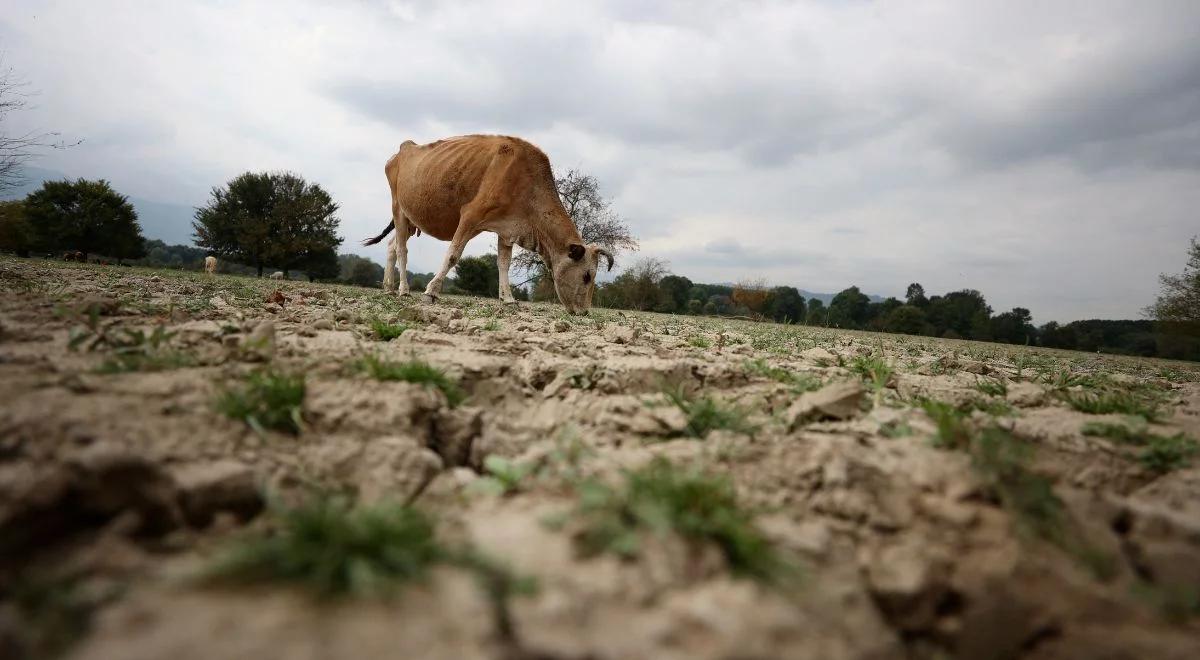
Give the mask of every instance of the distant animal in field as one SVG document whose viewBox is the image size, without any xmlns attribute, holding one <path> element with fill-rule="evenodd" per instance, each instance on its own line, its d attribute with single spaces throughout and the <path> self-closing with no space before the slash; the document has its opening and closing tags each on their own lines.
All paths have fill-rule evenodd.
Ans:
<svg viewBox="0 0 1200 660">
<path fill-rule="evenodd" d="M 435 303 L 449 270 L 457 264 L 468 241 L 486 230 L 498 236 L 497 258 L 500 300 L 515 304 L 508 278 L 513 245 L 539 253 L 552 276 L 559 299 L 571 314 L 586 314 L 591 305 L 600 258 L 604 258 L 610 271 L 613 265 L 613 254 L 599 245 L 585 245 L 559 198 L 548 157 L 537 147 L 519 138 L 493 135 L 472 135 L 450 138 L 422 146 L 406 140 L 384 166 L 392 196 L 392 220 L 378 236 L 364 240 L 363 245 L 375 245 L 396 229 L 395 253 L 401 275 L 397 291 L 400 296 L 410 295 L 407 277 L 407 240 L 414 227 L 450 244 L 440 270 L 428 284 L 423 298 Z"/>
<path fill-rule="evenodd" d="M 81 263 L 86 263 L 87 260 L 85 255 L 80 251 L 68 251 L 62 255 L 62 259 L 69 261 L 73 261 Z"/>
<path fill-rule="evenodd" d="M 216 257 L 211 255 L 206 257 L 204 263 L 204 269 L 207 275 L 214 275 L 216 272 L 218 263 Z"/>
<path fill-rule="evenodd" d="M 270 275 L 270 279 L 276 280 L 280 280 L 284 279 L 284 273 L 280 271 L 276 271 Z"/>
</svg>

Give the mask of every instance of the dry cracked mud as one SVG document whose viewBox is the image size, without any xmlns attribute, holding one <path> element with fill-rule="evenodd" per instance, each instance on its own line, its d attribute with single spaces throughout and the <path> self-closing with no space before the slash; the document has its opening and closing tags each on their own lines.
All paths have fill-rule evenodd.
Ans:
<svg viewBox="0 0 1200 660">
<path fill-rule="evenodd" d="M 608 310 L 568 318 L 559 307 L 447 296 L 433 306 L 362 288 L 0 258 L 0 657 L 153 658 L 273 657 L 634 658 L 1200 658 L 1200 367 L 1194 364 L 917 337 Z M 288 509 L 335 496 L 361 510 L 392 505 L 422 511 L 441 546 L 463 548 L 503 570 L 480 574 L 461 561 L 439 561 L 382 594 L 321 596 L 298 580 L 208 580 L 222 553 L 251 539 L 282 538 Z M 273 420 L 263 411 L 250 425 L 217 402 L 258 373 L 303 375 L 302 406 Z M 380 365 L 427 364 L 446 379 L 377 380 L 362 360 Z M 358 567 L 348 571 L 351 586 L 371 583 Z"/>
</svg>

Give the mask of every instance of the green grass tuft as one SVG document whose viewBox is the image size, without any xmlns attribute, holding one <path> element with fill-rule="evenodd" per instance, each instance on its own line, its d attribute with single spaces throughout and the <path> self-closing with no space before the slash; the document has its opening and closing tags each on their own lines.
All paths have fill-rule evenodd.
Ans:
<svg viewBox="0 0 1200 660">
<path fill-rule="evenodd" d="M 390 341 L 401 336 L 404 331 L 408 329 L 408 326 L 402 323 L 392 324 L 377 318 L 370 320 L 370 325 L 373 332 L 377 338 L 383 341 Z"/>
<path fill-rule="evenodd" d="M 687 343 L 694 347 L 704 349 L 712 347 L 711 341 L 704 337 L 697 335 L 688 338 Z"/>
<path fill-rule="evenodd" d="M 733 484 L 725 477 L 677 467 L 659 457 L 644 468 L 625 472 L 623 485 L 616 488 L 594 479 L 577 484 L 578 504 L 572 516 L 580 525 L 575 541 L 585 557 L 609 552 L 630 560 L 639 556 L 644 535 L 674 533 L 693 543 L 713 543 L 720 549 L 731 571 L 736 575 L 766 581 L 773 581 L 785 576 L 792 567 L 753 524 L 753 513 L 740 504 Z"/>
<path fill-rule="evenodd" d="M 416 358 L 403 362 L 388 361 L 369 354 L 356 363 L 356 368 L 377 380 L 386 381 L 403 381 L 433 387 L 442 391 L 451 407 L 457 406 L 466 398 L 461 388 L 440 369 Z"/>
<path fill-rule="evenodd" d="M 446 560 L 450 554 L 435 540 L 433 524 L 422 514 L 411 507 L 392 505 L 353 508 L 341 497 L 317 499 L 293 509 L 277 511 L 278 525 L 272 534 L 244 539 L 219 556 L 206 575 L 210 580 L 229 583 L 260 582 L 294 583 L 325 597 L 347 595 L 387 595 L 396 585 L 422 578 L 435 563 Z"/>
<path fill-rule="evenodd" d="M 988 396 L 1002 397 L 1007 395 L 1007 384 L 1002 381 L 991 379 L 979 379 L 975 385 L 975 389 Z"/>
<path fill-rule="evenodd" d="M 1115 414 L 1137 415 L 1149 421 L 1155 421 L 1162 416 L 1162 407 L 1160 401 L 1144 396 L 1139 396 L 1127 391 L 1105 391 L 1090 393 L 1067 390 L 1059 392 L 1059 397 L 1074 410 L 1090 414 Z"/>
<path fill-rule="evenodd" d="M 261 434 L 266 428 L 297 435 L 303 427 L 303 402 L 306 390 L 304 374 L 285 374 L 267 370 L 250 373 L 241 386 L 224 389 L 219 394 L 216 403 L 217 409 L 229 417 L 243 421 Z"/>
<path fill-rule="evenodd" d="M 1161 474 L 1189 466 L 1193 457 L 1200 451 L 1200 445 L 1194 440 L 1181 433 L 1171 436 L 1147 435 L 1145 448 L 1138 456 L 1139 462 L 1149 470 Z"/>
<path fill-rule="evenodd" d="M 796 373 L 782 368 L 769 366 L 765 360 L 759 359 L 746 361 L 745 366 L 747 372 L 764 377 L 789 386 L 793 391 L 798 393 L 812 391 L 821 388 L 821 379 L 812 374 L 806 373 Z"/>
<path fill-rule="evenodd" d="M 850 371 L 860 376 L 874 392 L 879 393 L 886 387 L 894 374 L 894 370 L 883 358 L 859 356 L 853 359 L 848 367 Z"/>
<path fill-rule="evenodd" d="M 740 433 L 753 434 L 757 428 L 746 420 L 746 411 L 721 402 L 709 396 L 698 397 L 686 394 L 682 388 L 675 390 L 669 390 L 665 393 L 669 402 L 682 410 L 687 419 L 686 434 L 692 437 L 703 439 L 712 431 L 722 429 Z"/>
</svg>

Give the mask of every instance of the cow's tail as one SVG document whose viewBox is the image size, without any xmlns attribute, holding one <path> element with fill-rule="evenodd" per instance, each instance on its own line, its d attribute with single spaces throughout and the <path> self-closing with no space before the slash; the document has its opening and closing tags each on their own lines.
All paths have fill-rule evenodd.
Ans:
<svg viewBox="0 0 1200 660">
<path fill-rule="evenodd" d="M 362 246 L 368 246 L 377 244 L 383 240 L 394 228 L 394 222 L 390 221 L 380 234 L 372 238 L 367 238 L 362 241 Z"/>
</svg>

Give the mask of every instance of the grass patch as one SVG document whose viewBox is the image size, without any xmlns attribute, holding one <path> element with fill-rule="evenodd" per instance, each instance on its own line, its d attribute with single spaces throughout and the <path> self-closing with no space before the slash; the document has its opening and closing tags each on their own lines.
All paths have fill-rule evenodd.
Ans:
<svg viewBox="0 0 1200 660">
<path fill-rule="evenodd" d="M 726 477 L 678 467 L 659 457 L 645 467 L 624 473 L 624 483 L 618 488 L 596 480 L 582 481 L 576 487 L 579 502 L 570 517 L 580 524 L 575 540 L 582 554 L 587 557 L 610 553 L 630 560 L 639 556 L 644 535 L 675 533 L 692 543 L 712 543 L 720 549 L 730 569 L 735 575 L 765 581 L 774 581 L 786 575 L 792 567 L 753 524 L 753 513 L 739 503 L 734 486 Z"/>
<path fill-rule="evenodd" d="M 686 394 L 681 388 L 676 390 L 669 390 L 665 393 L 669 402 L 682 410 L 687 419 L 686 435 L 697 438 L 704 439 L 711 431 L 722 429 L 740 433 L 754 434 L 756 427 L 747 421 L 745 411 L 737 407 L 731 406 L 709 396 L 698 397 Z"/>
<path fill-rule="evenodd" d="M 789 386 L 795 392 L 804 392 L 813 391 L 821 387 L 821 379 L 812 374 L 806 373 L 796 373 L 789 370 L 768 365 L 765 360 L 759 359 L 746 361 L 745 368 L 748 373 L 764 377 Z"/>
<path fill-rule="evenodd" d="M 1146 397 L 1141 397 L 1127 391 L 1105 391 L 1090 393 L 1067 390 L 1058 393 L 1059 398 L 1075 410 L 1089 414 L 1117 414 L 1136 415 L 1153 422 L 1162 416 L 1162 406 L 1159 401 Z"/>
<path fill-rule="evenodd" d="M 391 341 L 401 336 L 401 334 L 410 327 L 402 323 L 389 323 L 378 318 L 370 320 L 370 326 L 375 336 L 382 341 Z"/>
<path fill-rule="evenodd" d="M 499 322 L 494 319 L 492 319 L 482 326 L 481 329 L 484 331 L 488 331 L 492 332 L 500 330 L 501 326 Z"/>
<path fill-rule="evenodd" d="M 303 402 L 306 390 L 304 374 L 286 374 L 267 370 L 250 373 L 242 385 L 221 390 L 216 402 L 217 409 L 228 417 L 244 421 L 257 432 L 263 434 L 267 428 L 295 435 L 303 428 Z"/>
<path fill-rule="evenodd" d="M 1164 474 L 1190 465 L 1193 457 L 1200 453 L 1200 443 L 1181 432 L 1171 436 L 1165 436 L 1152 433 L 1145 427 L 1145 423 L 1138 420 L 1133 425 L 1093 422 L 1086 424 L 1082 429 L 1083 435 L 1104 437 L 1122 444 L 1141 447 L 1135 458 L 1147 469 L 1158 474 Z"/>
<path fill-rule="evenodd" d="M 342 498 L 318 498 L 296 508 L 277 511 L 278 523 L 272 534 L 244 539 L 219 556 L 206 575 L 210 580 L 229 583 L 294 583 L 325 597 L 347 595 L 387 595 L 397 585 L 424 577 L 433 564 L 448 559 L 449 553 L 435 541 L 433 524 L 423 514 L 410 507 L 393 505 L 353 508 Z"/>
<path fill-rule="evenodd" d="M 369 354 L 356 363 L 356 368 L 374 379 L 384 381 L 402 381 L 420 384 L 441 390 L 451 407 L 459 405 L 465 398 L 465 394 L 458 385 L 441 370 L 423 361 L 414 358 L 404 362 L 387 361 Z"/>
<path fill-rule="evenodd" d="M 499 495 L 505 495 L 517 492 L 521 489 L 523 481 L 534 472 L 535 465 L 526 463 L 517 463 L 496 455 L 489 455 L 484 459 L 483 466 L 487 474 L 471 483 L 469 488 L 477 492 Z"/>
<path fill-rule="evenodd" d="M 706 349 L 711 347 L 711 341 L 704 337 L 697 335 L 688 338 L 687 343 L 692 346 L 697 348 Z"/>
<path fill-rule="evenodd" d="M 975 384 L 975 389 L 981 393 L 988 396 L 1002 397 L 1006 396 L 1008 391 L 1007 384 L 1002 381 L 991 379 L 980 379 Z"/>
<path fill-rule="evenodd" d="M 860 376 L 874 392 L 879 393 L 885 388 L 894 374 L 894 370 L 885 360 L 875 357 L 858 356 L 853 359 L 848 367 L 851 372 Z"/>
</svg>

